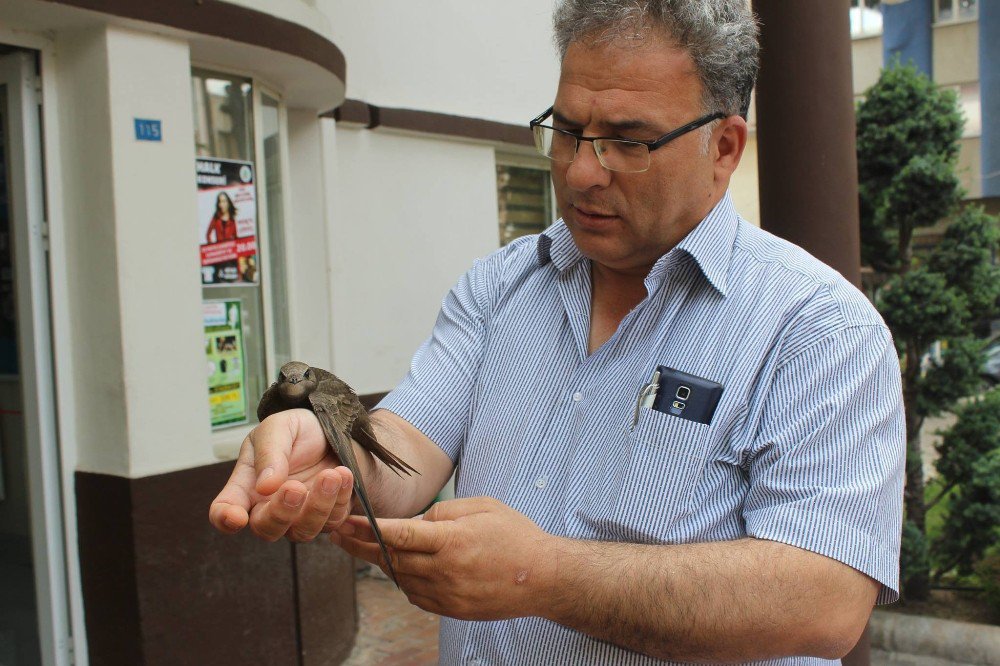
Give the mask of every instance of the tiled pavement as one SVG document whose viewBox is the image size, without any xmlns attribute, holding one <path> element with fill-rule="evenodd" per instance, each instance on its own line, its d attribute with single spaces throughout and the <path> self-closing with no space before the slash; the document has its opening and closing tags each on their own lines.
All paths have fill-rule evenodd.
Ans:
<svg viewBox="0 0 1000 666">
<path fill-rule="evenodd" d="M 359 616 L 355 647 L 343 666 L 371 666 L 380 665 L 403 666 L 426 666 L 438 663 L 438 634 L 439 620 L 437 616 L 426 612 L 410 604 L 403 593 L 388 579 L 364 574 L 357 582 L 357 599 Z"/>
</svg>

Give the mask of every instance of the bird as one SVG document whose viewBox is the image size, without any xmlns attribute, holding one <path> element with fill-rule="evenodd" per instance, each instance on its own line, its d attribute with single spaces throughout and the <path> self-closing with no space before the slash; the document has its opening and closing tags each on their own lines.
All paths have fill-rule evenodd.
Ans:
<svg viewBox="0 0 1000 666">
<path fill-rule="evenodd" d="M 331 372 L 299 361 L 289 361 L 280 368 L 277 379 L 263 394 L 257 408 L 257 416 L 260 421 L 275 413 L 296 408 L 310 409 L 316 416 L 328 443 L 342 464 L 352 471 L 354 491 L 370 524 L 393 582 L 399 586 L 363 480 L 351 442 L 352 438 L 400 476 L 420 472 L 380 444 L 374 432 L 367 412 L 350 386 Z"/>
</svg>

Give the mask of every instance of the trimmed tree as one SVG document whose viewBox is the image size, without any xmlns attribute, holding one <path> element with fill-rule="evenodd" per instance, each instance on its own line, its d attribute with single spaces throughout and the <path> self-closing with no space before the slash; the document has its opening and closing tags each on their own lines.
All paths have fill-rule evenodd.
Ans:
<svg viewBox="0 0 1000 666">
<path fill-rule="evenodd" d="M 1000 313 L 1000 270 L 991 263 L 998 244 L 996 220 L 979 209 L 962 207 L 962 193 L 955 171 L 963 122 L 954 91 L 941 89 L 913 67 L 888 67 L 857 108 L 857 135 L 862 261 L 876 272 L 869 293 L 892 331 L 900 354 L 907 434 L 904 544 L 902 561 L 904 596 L 920 599 L 928 597 L 931 577 L 926 529 L 926 501 L 920 435 L 925 417 L 952 410 L 959 400 L 977 391 L 981 344 L 974 333 Z M 943 240 L 925 254 L 914 250 L 915 230 L 949 222 Z M 933 344 L 941 340 L 945 350 L 938 360 L 926 360 Z"/>
</svg>

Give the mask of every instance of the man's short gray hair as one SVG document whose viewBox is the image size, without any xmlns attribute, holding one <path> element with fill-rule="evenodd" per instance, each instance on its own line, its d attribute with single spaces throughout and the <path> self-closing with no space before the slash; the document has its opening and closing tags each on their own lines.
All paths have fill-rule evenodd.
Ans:
<svg viewBox="0 0 1000 666">
<path fill-rule="evenodd" d="M 571 43 L 585 37 L 589 40 L 608 41 L 619 39 L 640 40 L 652 31 L 657 31 L 691 55 L 703 85 L 703 103 L 705 113 L 720 111 L 732 116 L 744 112 L 759 68 L 758 26 L 746 0 L 560 0 L 554 12 L 555 39 L 561 60 Z"/>
</svg>

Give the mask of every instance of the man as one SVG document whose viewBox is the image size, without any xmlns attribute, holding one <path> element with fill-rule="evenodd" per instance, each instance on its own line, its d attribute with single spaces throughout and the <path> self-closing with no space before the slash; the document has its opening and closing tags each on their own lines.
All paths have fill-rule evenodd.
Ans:
<svg viewBox="0 0 1000 666">
<path fill-rule="evenodd" d="M 428 504 L 460 461 L 456 501 L 439 503 L 418 519 L 379 519 L 401 586 L 414 604 L 442 615 L 442 663 L 522 664 L 643 663 L 667 660 L 818 664 L 842 656 L 857 642 L 874 604 L 897 598 L 904 438 L 898 361 L 890 335 L 875 310 L 843 278 L 804 252 L 738 219 L 726 191 L 747 141 L 747 126 L 740 113 L 756 74 L 756 27 L 744 0 L 660 0 L 655 2 L 563 0 L 556 11 L 556 34 L 564 58 L 553 110 L 532 122 L 540 148 L 552 161 L 552 176 L 562 220 L 540 236 L 521 239 L 474 265 L 446 297 L 432 338 L 419 349 L 407 377 L 372 416 L 382 440 L 422 474 L 402 479 L 368 462 L 366 478 L 379 516 L 412 516 Z M 310 540 L 324 531 L 351 554 L 379 561 L 369 530 L 349 513 L 351 476 L 332 459 L 315 421 L 308 412 L 292 411 L 270 417 L 247 438 L 232 478 L 211 509 L 212 524 L 228 533 L 249 525 L 263 539 Z M 715 413 L 692 418 L 642 403 L 640 393 L 660 365 L 723 387 Z"/>
</svg>

